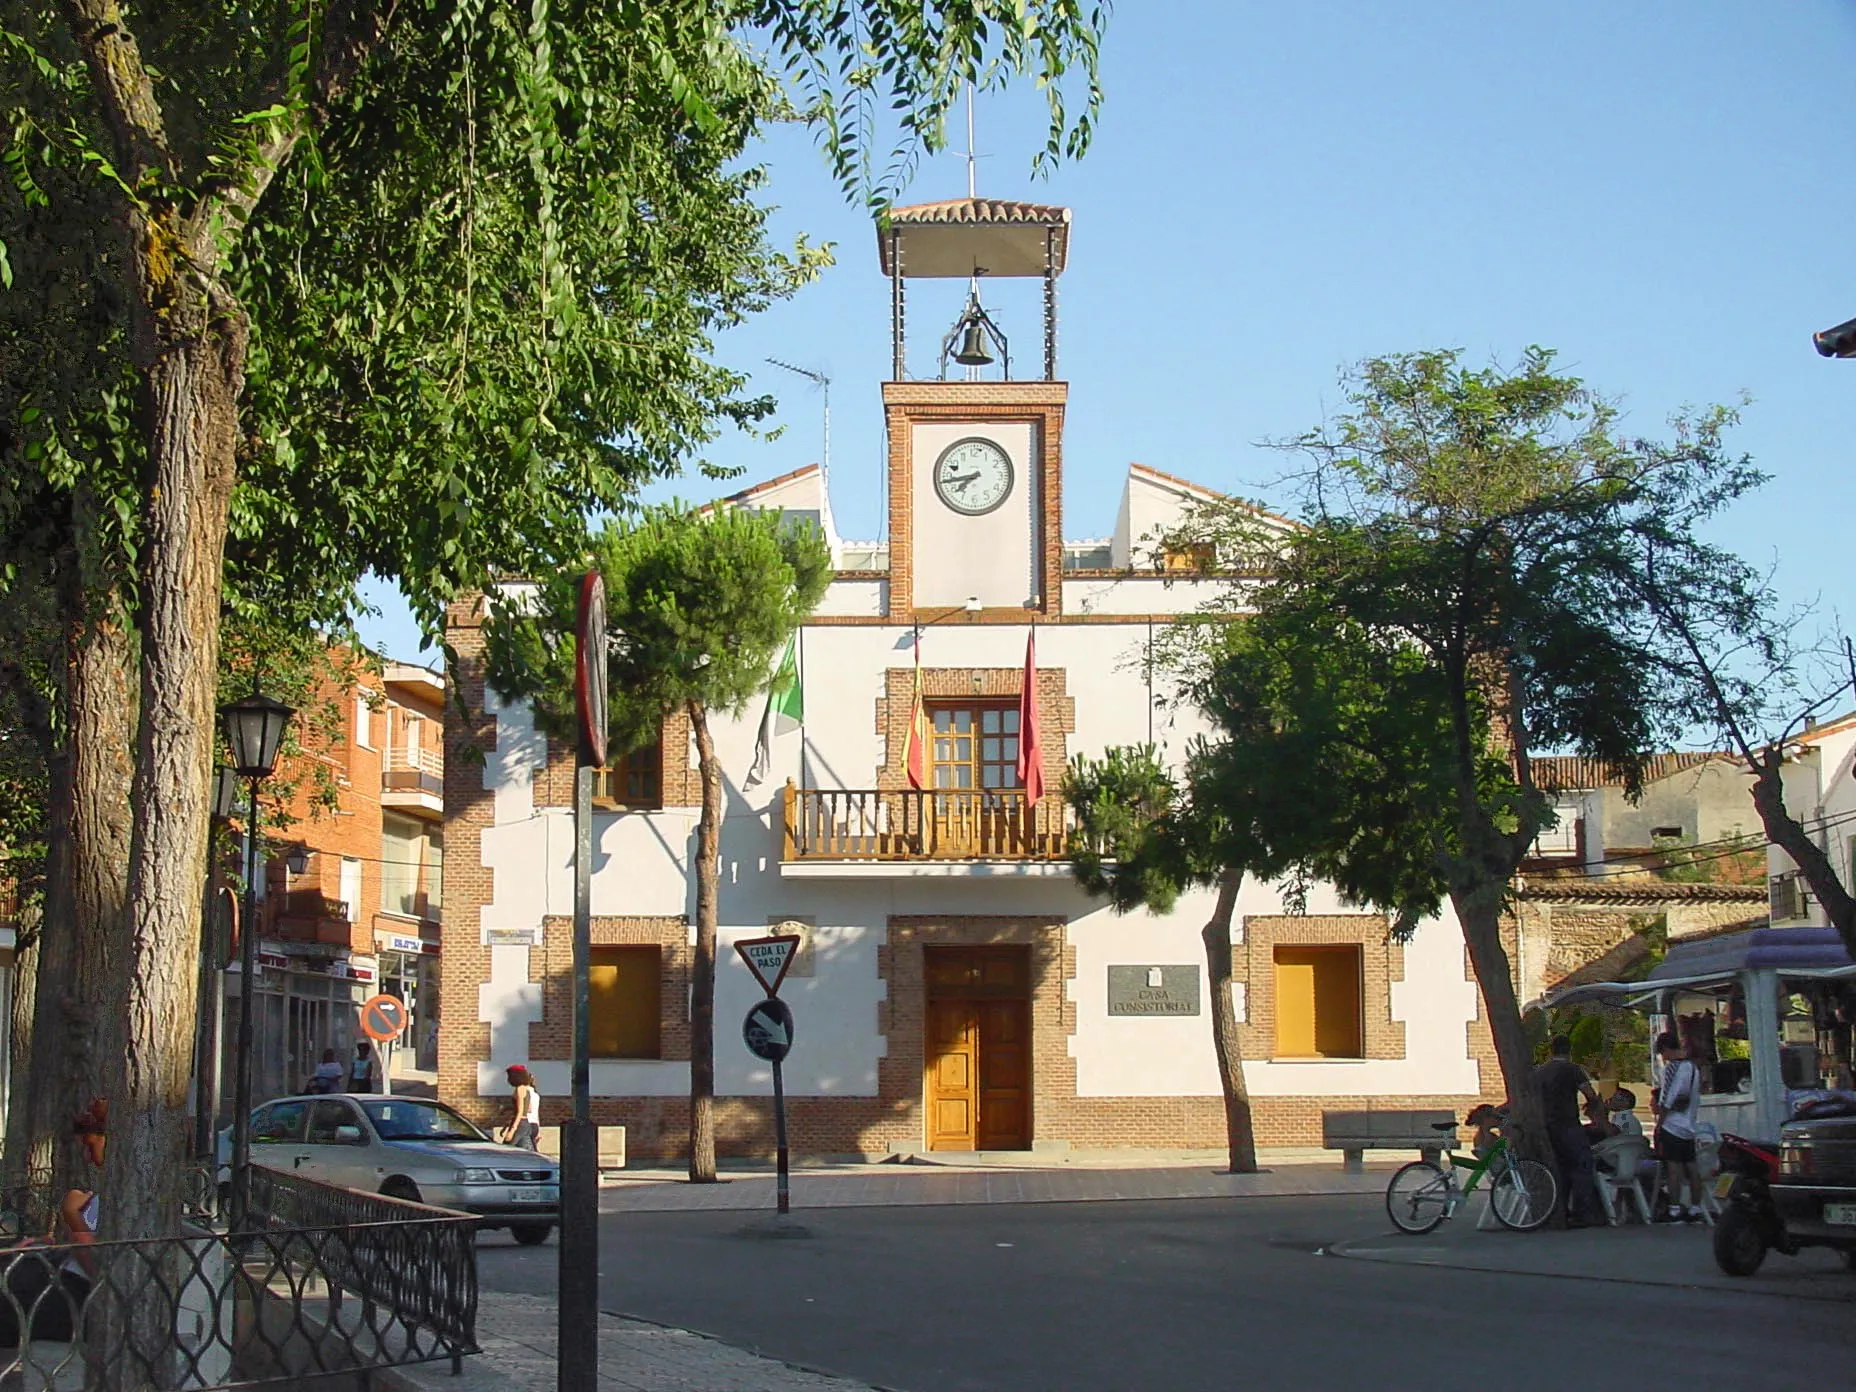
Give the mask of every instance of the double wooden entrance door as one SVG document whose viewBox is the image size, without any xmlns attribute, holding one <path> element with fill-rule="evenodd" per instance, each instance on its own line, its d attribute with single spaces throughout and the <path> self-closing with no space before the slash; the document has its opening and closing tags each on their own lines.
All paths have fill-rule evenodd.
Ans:
<svg viewBox="0 0 1856 1392">
<path fill-rule="evenodd" d="M 925 948 L 926 1014 L 925 1086 L 930 1150 L 984 1150 L 1029 1148 L 1031 1137 L 1030 948 L 1024 947 L 942 948 Z"/>
</svg>

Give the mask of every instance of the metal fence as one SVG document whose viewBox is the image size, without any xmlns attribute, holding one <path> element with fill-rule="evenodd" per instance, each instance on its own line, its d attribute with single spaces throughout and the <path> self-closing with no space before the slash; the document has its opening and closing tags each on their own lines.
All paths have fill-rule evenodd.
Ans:
<svg viewBox="0 0 1856 1392">
<path fill-rule="evenodd" d="M 475 1217 L 347 1190 L 253 1167 L 252 1231 L 234 1234 L 190 1223 L 179 1236 L 140 1241 L 31 1245 L 0 1255 L 0 1388 L 25 1392 L 71 1392 L 88 1386 L 118 1392 L 163 1392 L 276 1386 L 310 1378 L 445 1359 L 459 1372 L 463 1356 L 476 1352 Z"/>
</svg>

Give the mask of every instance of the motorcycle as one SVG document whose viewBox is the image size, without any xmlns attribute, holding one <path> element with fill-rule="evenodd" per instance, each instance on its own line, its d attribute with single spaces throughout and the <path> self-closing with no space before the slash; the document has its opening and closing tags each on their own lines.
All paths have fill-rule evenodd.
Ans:
<svg viewBox="0 0 1856 1392">
<path fill-rule="evenodd" d="M 1720 1174 L 1715 1178 L 1715 1197 L 1723 1206 L 1713 1231 L 1713 1252 L 1718 1265 L 1726 1274 L 1743 1277 L 1755 1274 L 1769 1249 L 1794 1256 L 1799 1248 L 1790 1238 L 1772 1197 L 1771 1186 L 1779 1175 L 1779 1148 L 1776 1142 L 1755 1141 L 1724 1132 L 1719 1149 Z"/>
</svg>

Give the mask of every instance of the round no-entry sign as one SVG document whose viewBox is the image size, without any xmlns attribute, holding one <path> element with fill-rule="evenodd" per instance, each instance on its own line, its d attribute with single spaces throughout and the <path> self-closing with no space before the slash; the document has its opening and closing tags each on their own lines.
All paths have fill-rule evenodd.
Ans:
<svg viewBox="0 0 1856 1392">
<path fill-rule="evenodd" d="M 382 993 L 370 998 L 360 1007 L 360 1028 L 365 1035 L 376 1042 L 385 1043 L 396 1039 L 408 1025 L 408 1013 L 404 1002 L 394 996 Z"/>
<path fill-rule="evenodd" d="M 775 996 L 756 1003 L 747 1014 L 743 1026 L 744 1042 L 750 1053 L 766 1061 L 777 1063 L 785 1058 L 791 1047 L 794 1029 L 794 1017 L 786 1003 Z"/>
</svg>

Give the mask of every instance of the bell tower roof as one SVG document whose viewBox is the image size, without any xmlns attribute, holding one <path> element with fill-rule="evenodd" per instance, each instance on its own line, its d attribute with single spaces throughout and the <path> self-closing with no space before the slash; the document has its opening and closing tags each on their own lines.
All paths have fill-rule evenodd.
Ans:
<svg viewBox="0 0 1856 1392">
<path fill-rule="evenodd" d="M 1066 264 L 1070 210 L 1064 207 L 979 197 L 967 197 L 892 208 L 876 230 L 882 273 L 904 278 L 1051 277 L 1061 274 Z"/>
</svg>

